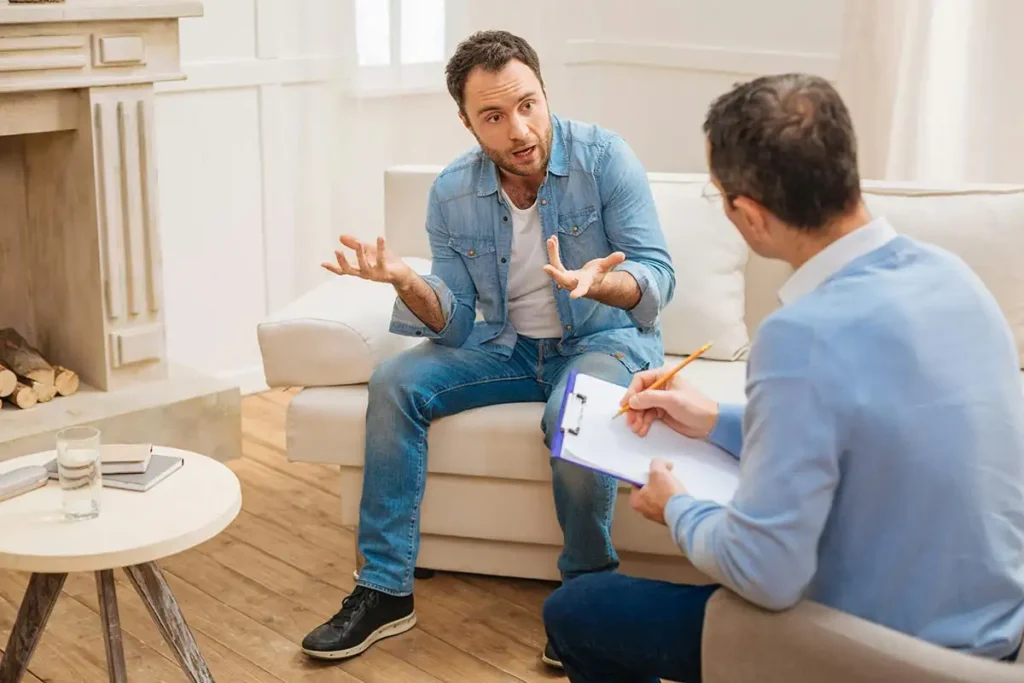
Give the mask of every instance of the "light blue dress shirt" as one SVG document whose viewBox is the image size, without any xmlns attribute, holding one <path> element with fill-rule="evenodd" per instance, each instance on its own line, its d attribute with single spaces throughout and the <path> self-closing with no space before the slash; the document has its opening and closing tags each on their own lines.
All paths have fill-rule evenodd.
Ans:
<svg viewBox="0 0 1024 683">
<path fill-rule="evenodd" d="M 896 234 L 884 219 L 878 219 L 834 243 L 799 269 L 779 294 L 784 305 L 766 319 L 754 337 L 747 372 L 747 406 L 723 406 L 710 439 L 741 459 L 740 485 L 728 507 L 682 495 L 670 500 L 665 518 L 679 546 L 699 569 L 756 604 L 778 611 L 807 598 L 949 648 L 1001 659 L 1019 646 L 1024 628 L 1024 400 L 1019 377 L 1019 359 L 1009 326 L 990 293 L 962 261 L 947 252 Z"/>
</svg>

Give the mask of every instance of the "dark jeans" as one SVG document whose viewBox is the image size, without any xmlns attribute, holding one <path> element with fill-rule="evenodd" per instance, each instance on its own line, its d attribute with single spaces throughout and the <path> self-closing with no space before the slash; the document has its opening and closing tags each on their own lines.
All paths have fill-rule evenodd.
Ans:
<svg viewBox="0 0 1024 683">
<path fill-rule="evenodd" d="M 695 586 L 653 581 L 610 572 L 583 576 L 566 583 L 549 597 L 544 607 L 544 621 L 548 636 L 572 683 L 658 683 L 659 678 L 686 683 L 700 683 L 702 631 L 706 605 L 718 585 Z M 1018 655 L 1016 651 L 1003 660 L 1014 661 Z"/>
<path fill-rule="evenodd" d="M 718 585 L 697 586 L 654 581 L 609 572 L 582 576 L 566 583 L 549 597 L 544 607 L 544 621 L 548 636 L 572 683 L 657 683 L 660 677 L 683 683 L 699 683 L 701 679 L 701 638 L 706 605 Z"/>
</svg>

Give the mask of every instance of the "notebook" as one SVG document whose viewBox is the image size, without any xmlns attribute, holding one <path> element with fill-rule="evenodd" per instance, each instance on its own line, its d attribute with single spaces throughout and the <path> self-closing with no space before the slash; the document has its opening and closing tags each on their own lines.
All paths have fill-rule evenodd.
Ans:
<svg viewBox="0 0 1024 683">
<path fill-rule="evenodd" d="M 143 473 L 147 471 L 152 453 L 152 444 L 101 444 L 100 448 L 101 466 L 101 474 L 106 475 Z M 45 464 L 52 478 L 57 479 L 57 469 L 56 460 L 52 460 Z"/>
<path fill-rule="evenodd" d="M 101 470 L 103 474 L 116 474 L 139 473 L 147 471 L 152 453 L 152 445 L 144 443 L 130 444 L 101 444 L 100 448 L 101 458 Z"/>
<path fill-rule="evenodd" d="M 660 421 L 654 422 L 645 438 L 634 434 L 628 424 L 625 415 L 613 419 L 626 388 L 588 375 L 570 372 L 559 419 L 559 427 L 552 444 L 552 456 L 600 472 L 636 486 L 646 485 L 652 459 L 662 459 L 673 463 L 673 473 L 686 487 L 691 496 L 725 505 L 732 499 L 738 485 L 739 463 L 732 455 L 708 442 L 682 436 Z"/>
<path fill-rule="evenodd" d="M 134 473 L 109 474 L 104 470 L 102 474 L 102 486 L 138 491 L 147 491 L 165 479 L 182 466 L 184 461 L 179 457 L 154 453 L 149 456 L 148 467 L 145 472 Z M 56 459 L 47 462 L 46 467 L 50 479 L 58 479 Z"/>
</svg>

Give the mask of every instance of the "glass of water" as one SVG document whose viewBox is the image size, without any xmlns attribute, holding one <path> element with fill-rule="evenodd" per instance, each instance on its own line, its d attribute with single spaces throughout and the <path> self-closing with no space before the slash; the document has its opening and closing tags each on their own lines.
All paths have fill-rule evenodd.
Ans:
<svg viewBox="0 0 1024 683">
<path fill-rule="evenodd" d="M 62 491 L 62 504 L 64 513 L 67 519 L 75 521 L 96 518 L 99 513 L 102 487 L 100 453 L 100 431 L 92 427 L 80 426 L 63 429 L 57 433 L 57 459 L 59 483 Z"/>
</svg>

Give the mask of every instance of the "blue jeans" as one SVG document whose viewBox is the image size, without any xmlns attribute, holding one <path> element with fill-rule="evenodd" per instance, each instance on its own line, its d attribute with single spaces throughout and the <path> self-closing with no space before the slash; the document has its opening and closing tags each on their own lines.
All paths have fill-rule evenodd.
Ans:
<svg viewBox="0 0 1024 683">
<path fill-rule="evenodd" d="M 544 605 L 544 622 L 547 634 L 572 683 L 657 683 L 660 678 L 687 683 L 701 683 L 701 639 L 706 605 L 718 585 L 685 585 L 638 578 L 614 573 L 605 575 L 585 576 L 565 584 L 550 596 Z"/>
<path fill-rule="evenodd" d="M 632 375 L 622 362 L 607 354 L 588 353 L 566 358 L 556 352 L 557 340 L 520 339 L 508 361 L 478 349 L 455 349 L 431 343 L 422 344 L 381 365 L 370 380 L 366 430 L 365 467 L 357 545 L 365 561 L 357 583 L 393 595 L 409 595 L 413 589 L 413 575 L 419 547 L 420 505 L 424 491 L 427 468 L 427 430 L 433 420 L 478 407 L 507 403 L 546 402 L 541 427 L 548 445 L 554 435 L 569 370 L 576 370 L 627 387 Z M 616 483 L 613 479 L 557 459 L 552 459 L 554 500 L 565 543 L 557 565 L 564 579 L 591 572 L 617 569 L 619 562 L 610 538 Z"/>
</svg>

